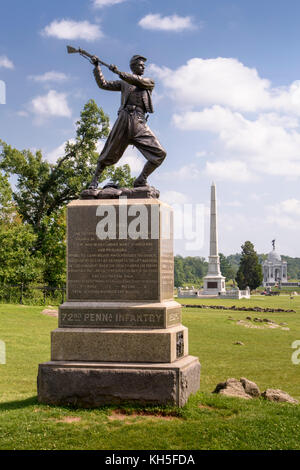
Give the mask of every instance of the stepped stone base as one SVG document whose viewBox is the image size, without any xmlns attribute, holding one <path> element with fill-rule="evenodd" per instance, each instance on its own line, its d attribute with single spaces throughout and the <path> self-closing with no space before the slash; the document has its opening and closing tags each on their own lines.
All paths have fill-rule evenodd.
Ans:
<svg viewBox="0 0 300 470">
<path fill-rule="evenodd" d="M 59 327 L 62 328 L 126 328 L 139 328 L 143 329 L 168 328 L 176 325 L 181 324 L 181 305 L 175 301 L 172 300 L 168 301 L 151 303 L 135 302 L 73 302 L 68 301 L 59 306 Z"/>
<path fill-rule="evenodd" d="M 89 408 L 110 404 L 132 403 L 139 404 L 168 405 L 183 406 L 187 401 L 190 394 L 196 393 L 200 385 L 200 364 L 197 357 L 187 356 L 172 363 L 164 364 L 156 364 L 93 363 L 55 361 L 39 364 L 38 383 L 38 399 L 40 403 L 59 405 L 70 405 Z"/>
<path fill-rule="evenodd" d="M 60 328 L 51 332 L 51 361 L 57 361 L 125 362 L 140 362 L 167 363 L 172 362 L 188 354 L 188 329 L 181 325 L 168 329 L 150 330 L 120 330 L 116 329 Z"/>
<path fill-rule="evenodd" d="M 108 188 L 97 191 L 86 190 L 82 195 L 84 199 L 72 201 L 67 208 L 67 300 L 59 308 L 59 328 L 51 332 L 51 361 L 39 365 L 38 382 L 38 398 L 41 403 L 82 407 L 96 407 L 108 404 L 133 403 L 183 406 L 191 393 L 196 393 L 200 384 L 200 366 L 198 358 L 188 355 L 188 330 L 181 323 L 181 305 L 173 300 L 174 286 L 173 229 L 172 208 L 158 200 L 156 190 L 141 188 L 126 191 L 115 188 Z"/>
</svg>

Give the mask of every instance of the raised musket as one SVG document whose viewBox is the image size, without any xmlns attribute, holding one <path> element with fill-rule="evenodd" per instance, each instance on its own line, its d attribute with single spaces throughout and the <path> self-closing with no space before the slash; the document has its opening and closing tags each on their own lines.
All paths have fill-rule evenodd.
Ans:
<svg viewBox="0 0 300 470">
<path fill-rule="evenodd" d="M 105 66 L 110 69 L 110 65 L 101 60 L 96 56 L 91 54 L 84 50 L 80 48 L 77 49 L 73 47 L 68 45 L 67 47 L 67 51 L 69 54 L 78 53 L 82 56 L 87 58 L 90 59 L 96 59 L 100 64 Z M 91 63 L 93 63 L 92 60 Z"/>
</svg>

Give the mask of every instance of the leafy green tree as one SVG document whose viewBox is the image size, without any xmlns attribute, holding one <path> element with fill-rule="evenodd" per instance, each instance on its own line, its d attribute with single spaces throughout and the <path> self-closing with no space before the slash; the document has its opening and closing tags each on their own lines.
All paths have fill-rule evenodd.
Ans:
<svg viewBox="0 0 300 470">
<path fill-rule="evenodd" d="M 53 286 L 60 286 L 65 284 L 66 280 L 66 208 L 63 208 L 51 216 L 44 217 L 42 221 L 41 232 L 42 238 L 39 251 L 37 255 L 41 255 L 45 261 L 44 265 L 43 276 L 44 283 Z"/>
<path fill-rule="evenodd" d="M 87 187 L 93 176 L 98 157 L 97 146 L 99 139 L 104 139 L 109 134 L 109 118 L 96 104 L 93 99 L 86 103 L 76 124 L 76 137 L 75 142 L 67 141 L 65 148 L 65 153 L 54 165 L 44 159 L 40 150 L 34 153 L 29 150 L 18 150 L 0 140 L 0 169 L 6 173 L 0 181 L 1 190 L 1 182 L 4 187 L 8 177 L 13 176 L 17 178 L 16 188 L 12 193 L 12 199 L 23 222 L 31 226 L 35 235 L 32 239 L 33 246 L 32 251 L 33 256 L 43 256 L 47 258 L 45 265 L 44 280 L 54 286 L 63 281 L 65 274 L 65 233 L 64 208 L 72 199 L 77 199 L 81 191 Z M 101 176 L 100 182 L 108 178 L 123 186 L 132 186 L 133 182 L 128 164 L 122 167 L 106 169 Z M 7 187 L 2 196 L 8 198 Z"/>
<path fill-rule="evenodd" d="M 74 143 L 67 141 L 65 148 L 65 155 L 59 158 L 54 165 L 43 159 L 40 149 L 34 153 L 29 150 L 20 151 L 1 141 L 2 149 L 0 156 L 0 166 L 9 176 L 13 175 L 17 177 L 16 191 L 13 192 L 13 198 L 24 221 L 31 224 L 36 232 L 40 228 L 43 218 L 51 215 L 73 199 L 77 198 L 81 191 L 91 180 L 97 159 L 96 145 L 99 139 L 107 136 L 109 129 L 109 123 L 108 118 L 92 99 L 85 105 L 81 115 L 81 119 L 77 121 L 76 138 Z"/>
<path fill-rule="evenodd" d="M 300 279 L 300 258 L 294 258 L 286 256 L 282 256 L 282 260 L 287 262 L 287 271 L 288 279 Z"/>
<path fill-rule="evenodd" d="M 130 168 L 128 164 L 118 167 L 114 167 L 114 166 L 107 168 L 106 173 L 106 177 L 110 179 L 112 182 L 117 184 L 121 187 L 133 187 L 133 183 L 135 179 L 135 178 L 131 176 Z"/>
<path fill-rule="evenodd" d="M 12 200 L 12 191 L 7 177 L 0 173 L 0 284 L 26 284 L 36 280 L 42 280 L 42 274 L 43 260 L 39 257 L 33 257 L 32 248 L 36 238 L 32 228 L 28 225 L 24 225 Z"/>
<path fill-rule="evenodd" d="M 226 282 L 227 281 L 231 279 L 235 279 L 235 278 L 237 271 L 234 267 L 234 266 L 230 264 L 227 257 L 224 254 L 220 253 L 219 252 L 220 263 L 220 267 L 222 275 L 226 278 Z"/>
<path fill-rule="evenodd" d="M 5 226 L 9 224 L 14 223 L 13 222 L 17 215 L 16 209 L 12 199 L 12 192 L 11 187 L 8 180 L 8 177 L 0 172 L 0 226 Z"/>
<path fill-rule="evenodd" d="M 174 281 L 175 287 L 182 287 L 185 282 L 185 275 L 184 271 L 183 258 L 180 256 L 175 256 L 174 259 Z"/>
<path fill-rule="evenodd" d="M 25 225 L 20 222 L 0 230 L 0 284 L 27 284 L 33 282 L 41 282 L 43 269 L 44 261 L 40 256 L 33 256 L 32 249 L 35 242 L 36 236 L 33 230 L 29 225 Z"/>
<path fill-rule="evenodd" d="M 184 258 L 178 255 L 174 259 L 174 278 L 175 286 L 178 287 L 182 286 L 186 284 L 193 284 L 197 285 L 201 284 L 203 276 L 207 273 L 207 263 L 204 258 L 198 257 L 188 257 Z"/>
<path fill-rule="evenodd" d="M 263 280 L 262 267 L 259 261 L 258 255 L 254 249 L 254 245 L 250 241 L 246 241 L 241 247 L 242 249 L 241 258 L 239 268 L 236 277 L 237 284 L 240 289 L 246 289 L 247 286 L 249 286 L 250 290 L 254 290 L 261 285 Z"/>
</svg>

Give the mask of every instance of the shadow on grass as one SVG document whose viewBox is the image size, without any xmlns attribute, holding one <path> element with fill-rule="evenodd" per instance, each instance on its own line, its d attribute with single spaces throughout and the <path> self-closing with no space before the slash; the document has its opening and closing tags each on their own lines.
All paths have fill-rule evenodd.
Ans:
<svg viewBox="0 0 300 470">
<path fill-rule="evenodd" d="M 118 403 L 93 407 L 82 407 L 74 405 L 67 405 L 63 404 L 59 405 L 49 404 L 46 405 L 38 402 L 38 396 L 33 396 L 26 399 L 17 401 L 18 400 L 0 403 L 0 411 L 10 411 L 39 406 L 41 408 L 45 407 L 48 409 L 57 409 L 69 411 L 78 411 L 85 412 L 98 411 L 103 412 L 109 415 L 114 411 L 116 411 L 129 416 L 134 414 L 143 415 L 173 417 L 183 418 L 182 409 L 173 406 L 153 405 L 144 405 L 133 404 L 129 402 L 127 403 Z"/>
<path fill-rule="evenodd" d="M 0 403 L 0 411 L 7 411 L 21 409 L 36 405 L 38 404 L 37 396 L 33 396 L 23 400 L 15 401 Z"/>
</svg>

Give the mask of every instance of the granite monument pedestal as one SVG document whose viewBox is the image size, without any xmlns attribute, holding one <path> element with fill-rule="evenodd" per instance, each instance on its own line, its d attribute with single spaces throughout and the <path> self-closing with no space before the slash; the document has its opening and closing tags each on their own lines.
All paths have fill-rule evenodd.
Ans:
<svg viewBox="0 0 300 470">
<path fill-rule="evenodd" d="M 59 327 L 51 333 L 51 361 L 39 365 L 38 382 L 38 400 L 43 403 L 89 407 L 113 403 L 130 402 L 144 404 L 169 404 L 183 406 L 191 393 L 195 393 L 200 385 L 200 365 L 198 359 L 188 354 L 188 329 L 181 324 L 181 305 L 173 300 L 173 252 L 172 209 L 157 199 L 108 199 L 104 200 L 79 200 L 71 202 L 67 209 L 67 301 L 59 307 Z"/>
</svg>

